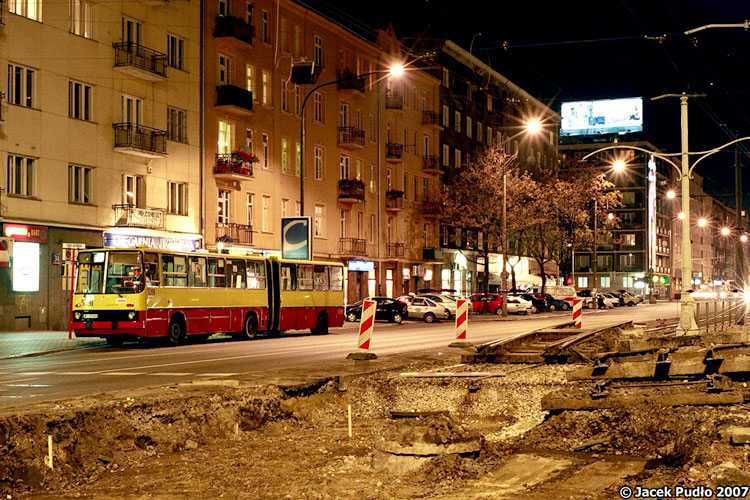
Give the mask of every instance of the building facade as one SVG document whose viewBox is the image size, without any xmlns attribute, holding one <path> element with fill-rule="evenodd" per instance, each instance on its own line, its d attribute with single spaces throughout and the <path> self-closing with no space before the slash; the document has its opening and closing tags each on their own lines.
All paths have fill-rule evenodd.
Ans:
<svg viewBox="0 0 750 500">
<path fill-rule="evenodd" d="M 0 3 L 4 20 L 0 50 L 0 63 L 9 75 L 0 85 L 3 94 L 0 149 L 5 165 L 0 193 L 0 219 L 4 236 L 15 240 L 13 268 L 0 270 L 0 329 L 67 329 L 70 264 L 74 248 L 146 244 L 193 249 L 200 247 L 199 68 L 200 13 L 198 2 L 171 2 L 161 1 L 106 3 L 75 0 L 68 2 L 47 2 L 43 0 L 22 0 Z"/>
</svg>

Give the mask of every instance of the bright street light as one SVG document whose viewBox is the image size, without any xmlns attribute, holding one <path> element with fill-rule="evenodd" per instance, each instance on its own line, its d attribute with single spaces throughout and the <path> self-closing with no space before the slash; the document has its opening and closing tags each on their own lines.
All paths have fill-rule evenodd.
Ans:
<svg viewBox="0 0 750 500">
<path fill-rule="evenodd" d="M 723 227 L 721 230 L 721 235 L 726 236 L 728 236 L 730 233 L 730 229 L 726 227 Z"/>
<path fill-rule="evenodd" d="M 666 195 L 668 199 L 674 199 L 676 196 L 676 194 L 674 190 L 669 190 Z"/>
<path fill-rule="evenodd" d="M 393 64 L 395 65 L 391 66 L 388 72 L 391 76 L 399 77 L 405 70 L 404 66 L 400 64 Z"/>
<path fill-rule="evenodd" d="M 624 161 L 622 160 L 616 160 L 613 164 L 612 166 L 613 170 L 617 172 L 621 172 L 625 170 L 626 165 Z"/>
<path fill-rule="evenodd" d="M 678 215 L 678 219 L 683 220 L 685 219 L 685 214 L 682 212 L 681 211 Z"/>
<path fill-rule="evenodd" d="M 700 218 L 698 221 L 698 226 L 700 227 L 704 227 L 707 225 L 708 221 L 704 218 Z"/>
<path fill-rule="evenodd" d="M 613 220 L 614 216 L 614 214 L 609 212 L 607 216 L 608 220 Z"/>
<path fill-rule="evenodd" d="M 748 238 L 748 236 L 744 234 L 740 237 L 740 241 L 744 243 L 745 242 L 747 242 Z"/>
<path fill-rule="evenodd" d="M 529 133 L 536 133 L 540 131 L 542 127 L 541 123 L 539 119 L 532 119 L 527 122 L 526 128 Z"/>
</svg>

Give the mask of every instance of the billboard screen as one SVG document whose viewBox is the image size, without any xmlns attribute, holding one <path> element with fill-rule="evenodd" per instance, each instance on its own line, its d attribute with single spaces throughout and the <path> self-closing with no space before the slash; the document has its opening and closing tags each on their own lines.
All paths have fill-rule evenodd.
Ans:
<svg viewBox="0 0 750 500">
<path fill-rule="evenodd" d="M 622 99 L 579 101 L 567 102 L 562 104 L 561 113 L 562 118 L 560 136 L 581 136 L 588 135 L 621 134 L 635 132 L 641 132 L 643 128 L 643 98 L 624 98 Z"/>
<path fill-rule="evenodd" d="M 286 217 L 282 218 L 282 227 L 281 234 L 282 238 L 281 247 L 282 258 L 291 259 L 308 260 L 312 258 L 311 217 L 302 216 L 300 217 Z"/>
</svg>

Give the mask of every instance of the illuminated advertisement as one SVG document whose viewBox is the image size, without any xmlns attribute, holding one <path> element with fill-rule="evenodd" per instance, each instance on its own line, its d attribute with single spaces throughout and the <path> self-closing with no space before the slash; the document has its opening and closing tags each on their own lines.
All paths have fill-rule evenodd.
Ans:
<svg viewBox="0 0 750 500">
<path fill-rule="evenodd" d="M 12 277 L 13 283 L 13 291 L 18 292 L 35 292 L 39 291 L 39 269 L 40 265 L 39 258 L 39 243 L 20 241 L 14 242 L 14 256 Z"/>
<path fill-rule="evenodd" d="M 581 136 L 611 134 L 622 134 L 643 131 L 643 98 L 625 98 L 623 99 L 597 100 L 566 102 L 562 104 L 561 111 L 562 118 L 560 136 Z"/>
<path fill-rule="evenodd" d="M 104 232 L 104 246 L 111 248 L 135 248 L 139 246 L 147 246 L 151 248 L 167 250 L 190 252 L 197 250 L 200 246 L 200 237 L 169 237 L 146 234 L 131 234 L 115 232 Z"/>
<path fill-rule="evenodd" d="M 308 260 L 312 258 L 311 218 L 306 216 L 298 217 L 286 217 L 282 218 L 281 227 L 281 247 L 282 257 L 286 259 Z"/>
</svg>

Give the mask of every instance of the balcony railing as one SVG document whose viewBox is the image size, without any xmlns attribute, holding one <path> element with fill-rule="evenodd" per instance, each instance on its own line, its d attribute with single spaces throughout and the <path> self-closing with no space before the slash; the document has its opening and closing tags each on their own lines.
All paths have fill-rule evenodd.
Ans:
<svg viewBox="0 0 750 500">
<path fill-rule="evenodd" d="M 252 245 L 253 241 L 253 235 L 252 226 L 243 224 L 231 223 L 216 223 L 215 230 L 217 243 L 218 242 L 238 243 L 243 244 Z"/>
<path fill-rule="evenodd" d="M 165 229 L 165 218 L 166 210 L 163 209 L 139 207 L 131 204 L 113 204 L 115 227 L 142 227 L 156 229 Z"/>
<path fill-rule="evenodd" d="M 404 258 L 404 248 L 405 248 L 403 243 L 388 243 L 387 246 L 387 258 Z"/>
<path fill-rule="evenodd" d="M 390 190 L 386 192 L 386 210 L 402 210 L 404 207 L 404 191 Z"/>
<path fill-rule="evenodd" d="M 114 123 L 113 126 L 115 133 L 115 149 L 118 151 L 153 158 L 167 156 L 166 145 L 167 133 L 166 131 L 153 128 L 134 123 L 122 122 L 124 123 Z"/>
<path fill-rule="evenodd" d="M 365 186 L 364 182 L 356 178 L 352 179 L 339 179 L 339 195 L 338 197 L 340 201 L 347 201 L 356 202 L 365 200 Z"/>
<path fill-rule="evenodd" d="M 427 156 L 423 156 L 422 161 L 423 169 L 427 172 L 440 173 L 440 161 L 438 156 L 434 155 L 429 155 Z"/>
<path fill-rule="evenodd" d="M 365 134 L 364 130 L 353 127 L 338 127 L 338 142 L 342 147 L 351 146 L 358 148 L 364 147 L 365 141 Z"/>
<path fill-rule="evenodd" d="M 347 71 L 338 74 L 338 90 L 356 90 L 360 92 L 364 93 L 365 89 L 365 79 L 349 71 Z"/>
<path fill-rule="evenodd" d="M 366 255 L 366 239 L 346 238 L 339 238 L 339 254 L 344 255 L 353 255 L 362 256 Z"/>
<path fill-rule="evenodd" d="M 440 113 L 433 111 L 422 111 L 422 125 L 433 125 L 442 126 L 442 117 Z"/>
<path fill-rule="evenodd" d="M 397 110 L 403 109 L 403 96 L 399 95 L 386 95 L 385 99 L 385 103 L 386 109 L 399 109 Z"/>
<path fill-rule="evenodd" d="M 228 107 L 240 114 L 250 114 L 253 110 L 253 93 L 243 88 L 232 85 L 221 85 L 216 87 L 217 93 L 217 101 L 216 106 L 221 106 Z"/>
<path fill-rule="evenodd" d="M 404 150 L 404 144 L 392 143 L 386 143 L 386 159 L 393 159 L 400 160 L 403 158 Z"/>
<path fill-rule="evenodd" d="M 115 67 L 127 72 L 131 67 L 137 71 L 132 74 L 139 76 L 144 76 L 149 79 L 158 79 L 166 78 L 167 74 L 167 55 L 133 42 L 119 42 L 113 44 L 115 51 Z M 158 78 L 152 78 L 147 75 L 153 75 Z"/>
<path fill-rule="evenodd" d="M 435 199 L 431 198 L 427 198 L 422 200 L 422 213 L 427 216 L 438 216 L 441 212 L 443 208 L 441 203 Z"/>
<path fill-rule="evenodd" d="M 215 165 L 213 171 L 217 177 L 227 176 L 228 177 L 237 177 L 239 181 L 245 178 L 251 178 L 253 175 L 253 166 L 251 162 L 243 161 L 230 153 L 225 154 L 215 154 Z"/>
<path fill-rule="evenodd" d="M 214 37 L 218 38 L 225 37 L 231 37 L 246 43 L 252 45 L 252 40 L 254 33 L 254 27 L 241 19 L 229 16 L 217 16 L 214 32 Z"/>
</svg>

